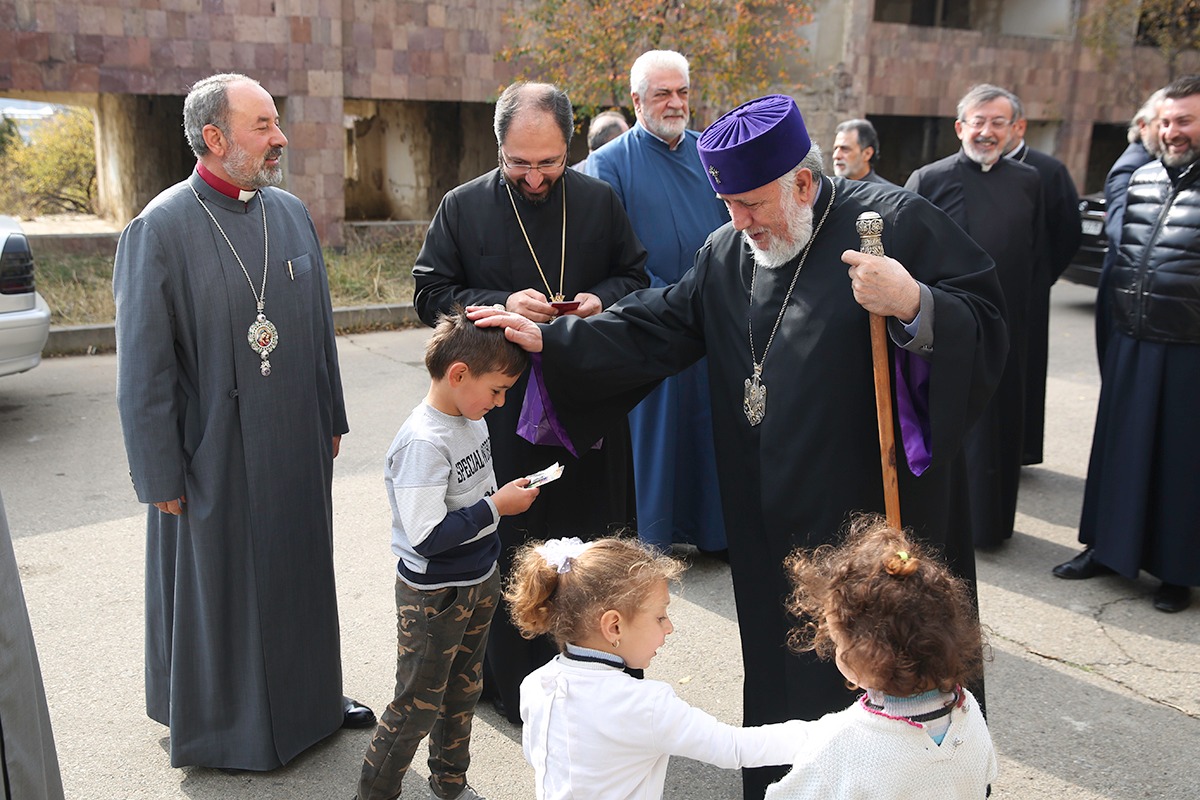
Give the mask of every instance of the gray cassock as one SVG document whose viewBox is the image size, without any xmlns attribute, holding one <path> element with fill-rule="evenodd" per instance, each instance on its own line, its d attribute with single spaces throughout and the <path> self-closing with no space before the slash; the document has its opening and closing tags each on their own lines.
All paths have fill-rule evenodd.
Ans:
<svg viewBox="0 0 1200 800">
<path fill-rule="evenodd" d="M 0 497 L 0 677 L 0 800 L 22 800 L 27 797 L 42 800 L 62 800 L 64 795 L 39 664 L 3 504 Z"/>
<path fill-rule="evenodd" d="M 347 431 L 325 266 L 312 222 L 301 201 L 281 189 L 265 188 L 246 203 L 219 194 L 196 175 L 164 191 L 123 231 L 114 268 L 118 362 L 117 399 L 133 481 L 139 500 L 150 503 L 187 496 L 186 512 L 177 518 L 149 507 L 146 576 L 146 687 L 148 716 L 170 726 L 171 764 L 262 770 L 276 768 L 339 728 L 342 720 L 340 646 L 332 554 L 332 438 Z M 230 247 L 193 193 L 193 186 L 230 239 L 258 292 L 263 278 L 263 200 L 266 204 L 270 256 L 264 310 L 279 332 L 268 378 L 260 374 L 260 357 L 248 345 L 247 332 L 256 315 L 254 294 Z"/>
</svg>

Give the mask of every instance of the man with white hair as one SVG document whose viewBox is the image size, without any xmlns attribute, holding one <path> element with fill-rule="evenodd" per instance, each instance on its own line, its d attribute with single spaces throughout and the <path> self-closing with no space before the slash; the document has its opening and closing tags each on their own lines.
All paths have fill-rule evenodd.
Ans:
<svg viewBox="0 0 1200 800">
<path fill-rule="evenodd" d="M 960 152 L 920 168 L 910 176 L 905 188 L 918 193 L 947 213 L 993 260 L 1001 287 L 1010 346 L 1004 374 L 987 410 L 965 440 L 973 533 L 976 546 L 996 548 L 1013 535 L 1023 446 L 1023 428 L 1026 411 L 1025 386 L 1030 296 L 1045 263 L 1041 177 L 1033 167 L 1003 156 L 1017 113 L 1017 101 L 1010 91 L 986 83 L 973 87 L 959 102 L 955 129 L 961 142 Z"/>
<path fill-rule="evenodd" d="M 697 151 L 698 132 L 685 128 L 689 117 L 689 63 L 678 52 L 657 50 L 644 53 L 635 60 L 630 73 L 631 98 L 638 121 L 629 132 L 591 155 L 587 172 L 609 183 L 617 193 L 648 256 L 646 269 L 653 287 L 676 283 L 690 267 L 705 239 L 728 219 L 723 204 L 712 192 Z M 717 479 L 706 363 L 702 360 L 680 373 L 664 379 L 629 415 L 635 471 L 638 534 L 641 539 L 667 550 L 675 542 L 695 544 L 703 552 L 723 554 L 727 547 L 719 495 L 711 489 Z"/>
<path fill-rule="evenodd" d="M 853 511 L 884 511 L 868 312 L 887 317 L 904 447 L 897 447 L 900 503 L 905 526 L 940 549 L 959 575 L 974 580 L 974 555 L 967 522 L 961 439 L 989 397 L 1002 368 L 1007 343 L 992 260 L 947 217 L 919 196 L 883 185 L 825 177 L 819 148 L 811 143 L 799 110 L 791 97 L 772 95 L 744 104 L 721 117 L 697 141 L 711 188 L 725 203 L 732 220 L 708 237 L 690 270 L 675 285 L 638 291 L 597 316 L 539 325 L 517 315 L 483 307 L 470 312 L 481 324 L 507 326 L 509 339 L 541 355 L 542 368 L 556 413 L 575 442 L 588 446 L 604 429 L 607 419 L 630 408 L 658 381 L 708 356 L 719 478 L 744 661 L 744 724 L 821 717 L 853 701 L 836 666 L 809 653 L 789 656 L 786 645 L 790 623 L 780 601 L 789 591 L 782 564 L 792 549 L 833 542 Z M 861 254 L 856 221 L 867 210 L 882 215 L 885 256 Z M 744 796 L 756 799 L 782 771 L 771 768 L 744 771 Z"/>
</svg>

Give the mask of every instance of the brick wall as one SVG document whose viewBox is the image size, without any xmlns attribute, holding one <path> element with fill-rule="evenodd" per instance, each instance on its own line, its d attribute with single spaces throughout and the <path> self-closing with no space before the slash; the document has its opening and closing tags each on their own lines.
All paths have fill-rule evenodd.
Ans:
<svg viewBox="0 0 1200 800">
<path fill-rule="evenodd" d="M 259 80 L 277 98 L 290 143 L 287 161 L 287 187 L 307 203 L 324 241 L 335 244 L 342 239 L 344 163 L 343 99 L 347 97 L 484 102 L 493 99 L 510 74 L 492 58 L 504 43 L 503 15 L 519 0 L 447 0 L 441 4 L 406 0 L 0 0 L 0 93 L 54 99 L 58 94 L 183 95 L 193 82 L 219 71 L 243 72 Z"/>
</svg>

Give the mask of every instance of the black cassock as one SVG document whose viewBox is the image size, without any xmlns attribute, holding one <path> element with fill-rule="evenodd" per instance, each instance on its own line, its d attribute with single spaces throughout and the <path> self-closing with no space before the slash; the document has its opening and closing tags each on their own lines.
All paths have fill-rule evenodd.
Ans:
<svg viewBox="0 0 1200 800">
<path fill-rule="evenodd" d="M 1035 168 L 1003 157 L 987 172 L 961 152 L 923 167 L 912 174 L 905 187 L 916 192 L 946 212 L 993 260 L 1003 294 L 1010 346 L 1004 373 L 988 407 L 964 441 L 967 460 L 972 529 L 976 546 L 994 547 L 1013 535 L 1023 447 L 1025 411 L 1025 383 L 1030 299 L 1044 267 L 1045 254 L 1042 242 L 1043 215 L 1040 178 Z"/>
<path fill-rule="evenodd" d="M 1048 356 L 1049 304 L 1051 287 L 1069 264 L 1079 247 L 1081 239 L 1081 224 L 1078 195 L 1072 178 L 1065 165 L 1054 157 L 1023 144 L 1011 157 L 1035 168 L 1042 180 L 1046 257 L 1042 262 L 1043 268 L 1036 276 L 1030 299 L 1027 344 L 1024 437 L 1022 464 L 1037 464 L 1043 462 L 1043 445 L 1045 421 L 1045 397 Z"/>
<path fill-rule="evenodd" d="M 752 317 L 756 355 L 760 360 L 795 269 L 795 261 L 776 270 L 759 269 L 751 303 L 752 254 L 729 223 L 712 234 L 697 255 L 695 264 L 675 286 L 638 291 L 592 320 L 567 320 L 543 327 L 545 373 L 556 407 L 576 443 L 585 447 L 613 417 L 631 407 L 658 378 L 679 372 L 705 353 L 708 357 L 718 469 L 745 666 L 744 715 L 747 726 L 795 718 L 812 719 L 846 706 L 852 698 L 834 664 L 786 651 L 789 621 L 781 605 L 789 588 L 781 564 L 792 548 L 834 542 L 851 512 L 884 510 L 867 312 L 855 302 L 841 253 L 860 246 L 854 220 L 867 209 L 884 216 L 884 248 L 933 291 L 934 337 L 929 393 L 933 463 L 919 479 L 910 473 L 902 451 L 898 454 L 902 518 L 924 540 L 941 546 L 955 572 L 973 581 L 975 572 L 960 444 L 965 431 L 984 407 L 1000 375 L 1007 346 L 1000 290 L 989 257 L 941 212 L 917 196 L 894 187 L 825 178 L 814 216 L 819 220 L 836 186 L 836 201 L 809 254 L 765 362 L 762 379 L 767 388 L 765 420 L 751 427 L 743 410 L 744 381 L 753 373 L 746 315 Z M 746 775 L 746 797 L 760 797 L 767 781 L 781 773 L 755 769 Z"/>
<path fill-rule="evenodd" d="M 635 515 L 631 449 L 626 419 L 615 420 L 601 433 L 605 441 L 600 449 L 581 448 L 578 460 L 563 447 L 533 445 L 515 434 L 528 379 L 528 372 L 507 393 L 506 404 L 486 414 L 498 486 L 560 461 L 566 467 L 560 480 L 545 486 L 527 513 L 502 518 L 498 530 L 502 544 L 499 567 L 507 576 L 515 548 L 529 539 L 578 536 L 588 541 L 630 525 Z M 546 294 L 546 286 L 530 253 L 498 168 L 449 192 L 440 204 L 414 268 L 415 288 L 414 305 L 423 323 L 434 325 L 438 315 L 456 306 L 501 304 L 515 291 L 533 287 Z M 568 169 L 544 203 L 535 206 L 513 191 L 522 222 L 553 292 L 561 291 L 569 300 L 582 291 L 597 295 L 605 307 L 650 282 L 644 270 L 646 252 L 635 235 L 619 199 L 608 184 Z M 485 695 L 500 699 L 511 722 L 519 723 L 519 686 L 524 677 L 558 652 L 545 636 L 531 642 L 523 640 L 504 611 L 493 618 L 486 663 Z M 563 188 L 567 194 L 566 256 L 561 287 Z"/>
</svg>

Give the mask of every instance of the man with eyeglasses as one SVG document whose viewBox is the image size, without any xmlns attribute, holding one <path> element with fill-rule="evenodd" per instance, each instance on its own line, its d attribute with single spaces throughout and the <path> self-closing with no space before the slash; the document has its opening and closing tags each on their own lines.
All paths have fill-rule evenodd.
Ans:
<svg viewBox="0 0 1200 800">
<path fill-rule="evenodd" d="M 450 191 L 440 203 L 413 269 L 415 284 L 414 306 L 423 322 L 434 326 L 439 315 L 461 305 L 499 306 L 542 324 L 563 317 L 590 317 L 649 282 L 644 267 L 647 257 L 616 194 L 606 183 L 565 167 L 575 123 L 568 94 L 549 84 L 519 82 L 507 87 L 497 101 L 494 118 L 499 167 Z M 526 540 L 577 536 L 587 540 L 629 525 L 635 514 L 628 426 L 623 420 L 605 432 L 600 447 L 573 452 L 553 444 L 535 444 L 515 434 L 529 382 L 527 373 L 507 393 L 512 400 L 486 415 L 498 484 L 534 473 L 558 461 L 565 466 L 561 479 L 542 487 L 538 502 L 527 513 L 503 518 L 498 528 L 502 544 L 499 567 L 507 573 L 514 550 Z M 547 639 L 523 640 L 502 608 L 496 613 L 489 636 L 483 692 L 511 722 L 519 724 L 519 684 L 527 674 L 553 657 L 557 650 Z"/>
<path fill-rule="evenodd" d="M 962 146 L 959 152 L 916 170 L 904 187 L 920 194 L 947 213 L 994 260 L 1004 297 L 1010 349 L 1002 378 L 983 414 L 964 440 L 972 531 L 977 548 L 996 548 L 1013 535 L 1023 444 L 1030 295 L 1045 270 L 1044 225 L 1041 177 L 1033 167 L 1003 156 L 1012 133 L 1019 102 L 1012 93 L 995 85 L 979 84 L 968 91 L 958 103 L 955 129 Z"/>
<path fill-rule="evenodd" d="M 712 190 L 697 151 L 698 131 L 689 130 L 689 64 L 685 57 L 676 51 L 654 50 L 639 55 L 630 69 L 630 96 L 638 119 L 632 130 L 590 156 L 587 172 L 609 183 L 617 193 L 649 255 L 646 267 L 653 287 L 675 284 L 690 267 L 708 235 L 728 221 L 725 209 Z M 727 558 L 727 544 L 719 495 L 711 489 L 717 478 L 706 361 L 702 360 L 680 373 L 664 379 L 629 415 L 634 457 L 639 538 L 666 550 L 675 542 L 693 544 L 703 552 Z"/>
</svg>

